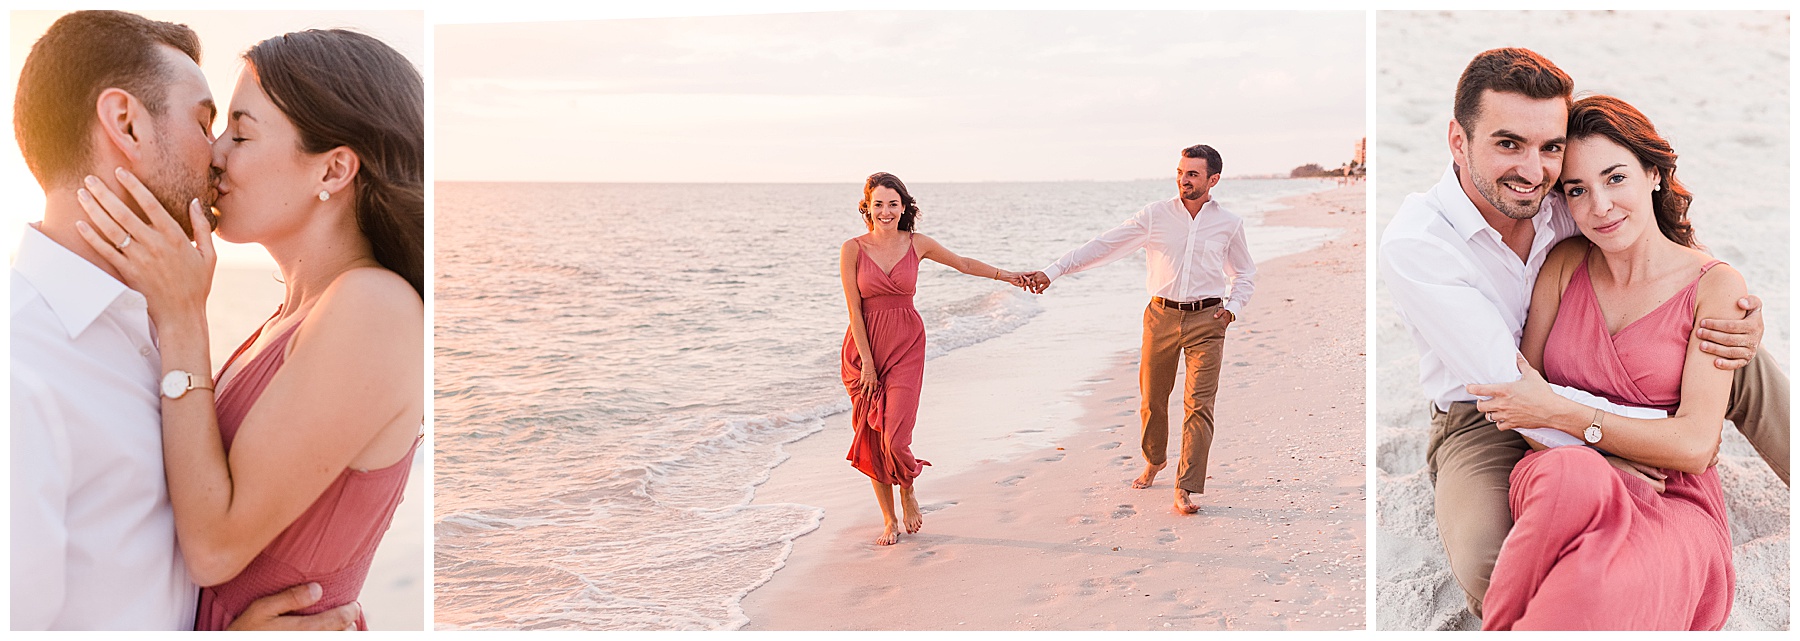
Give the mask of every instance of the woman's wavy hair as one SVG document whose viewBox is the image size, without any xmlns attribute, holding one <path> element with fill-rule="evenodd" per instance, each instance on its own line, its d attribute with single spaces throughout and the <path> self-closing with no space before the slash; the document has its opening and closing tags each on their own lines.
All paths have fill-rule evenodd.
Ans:
<svg viewBox="0 0 1800 641">
<path fill-rule="evenodd" d="M 1571 106 L 1567 135 L 1569 140 L 1599 135 L 1631 151 L 1644 170 L 1655 168 L 1660 177 L 1661 189 L 1652 194 L 1653 212 L 1660 231 L 1669 239 L 1683 246 L 1699 247 L 1693 227 L 1685 215 L 1694 197 L 1676 177 L 1676 154 L 1666 139 L 1660 136 L 1645 115 L 1624 101 L 1611 96 L 1595 95 L 1579 99 Z"/>
<path fill-rule="evenodd" d="M 866 226 L 872 230 L 874 224 L 869 209 L 872 190 L 878 187 L 885 187 L 895 190 L 901 198 L 903 209 L 897 226 L 900 231 L 913 232 L 915 227 L 915 222 L 919 215 L 916 201 L 910 194 L 903 182 L 895 175 L 885 172 L 877 172 L 867 177 L 863 190 L 863 197 L 858 206 L 859 210 L 864 217 Z"/>
<path fill-rule="evenodd" d="M 356 154 L 361 165 L 355 178 L 355 218 L 378 263 L 402 276 L 423 296 L 424 210 L 423 187 L 423 86 L 421 75 L 402 54 L 371 36 L 343 29 L 311 30 L 283 34 L 258 43 L 244 54 L 264 92 L 297 127 L 303 152 L 315 154 L 346 146 Z"/>
</svg>

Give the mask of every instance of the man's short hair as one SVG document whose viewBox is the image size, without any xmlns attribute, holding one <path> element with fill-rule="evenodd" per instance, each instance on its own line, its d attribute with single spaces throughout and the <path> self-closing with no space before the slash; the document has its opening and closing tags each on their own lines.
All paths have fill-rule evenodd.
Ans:
<svg viewBox="0 0 1800 641">
<path fill-rule="evenodd" d="M 1466 135 L 1473 136 L 1472 124 L 1480 115 L 1481 98 L 1487 90 L 1518 94 L 1537 100 L 1560 98 L 1567 104 L 1571 103 L 1573 84 L 1569 76 L 1547 59 L 1528 49 L 1520 48 L 1502 48 L 1485 51 L 1472 59 L 1463 72 L 1457 86 L 1453 116 L 1463 127 Z"/>
<path fill-rule="evenodd" d="M 162 59 L 158 44 L 175 48 L 199 64 L 201 48 L 196 34 L 185 25 L 150 20 L 138 15 L 116 11 L 76 11 L 60 17 L 33 46 L 23 66 L 14 103 L 14 134 L 27 165 L 43 188 L 65 183 L 83 173 L 92 159 L 88 136 L 94 120 L 94 107 L 99 94 L 109 88 L 119 88 L 135 96 L 153 116 L 162 117 L 174 70 Z"/>
<path fill-rule="evenodd" d="M 1203 159 L 1207 162 L 1209 175 L 1216 175 L 1222 172 L 1222 158 L 1216 150 L 1208 145 L 1200 144 L 1183 149 L 1182 153 L 1185 158 Z"/>
</svg>

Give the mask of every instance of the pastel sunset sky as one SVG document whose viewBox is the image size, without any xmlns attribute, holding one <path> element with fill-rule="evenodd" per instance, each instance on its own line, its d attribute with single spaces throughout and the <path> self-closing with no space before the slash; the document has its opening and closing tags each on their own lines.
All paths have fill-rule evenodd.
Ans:
<svg viewBox="0 0 1800 641">
<path fill-rule="evenodd" d="M 1364 132 L 1364 14 L 1360 12 L 1029 12 L 854 11 L 513 23 L 445 24 L 435 27 L 435 179 L 442 180 L 626 182 L 855 182 L 875 167 L 919 181 L 1044 181 L 1161 178 L 1172 172 L 1178 149 L 1202 141 L 1221 150 L 1227 175 L 1283 173 L 1308 162 L 1334 167 L 1347 160 Z"/>
</svg>

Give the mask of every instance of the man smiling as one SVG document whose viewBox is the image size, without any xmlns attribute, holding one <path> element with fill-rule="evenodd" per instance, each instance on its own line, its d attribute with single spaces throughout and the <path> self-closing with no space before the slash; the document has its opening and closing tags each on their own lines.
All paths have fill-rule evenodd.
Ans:
<svg viewBox="0 0 1800 641">
<path fill-rule="evenodd" d="M 1477 617 L 1502 543 L 1513 524 L 1508 499 L 1509 473 L 1531 447 L 1517 432 L 1499 429 L 1479 412 L 1465 385 L 1509 382 L 1520 378 L 1516 357 L 1535 280 L 1552 246 L 1579 233 L 1555 187 L 1561 171 L 1573 81 L 1552 63 L 1528 49 L 1507 48 L 1482 52 L 1467 65 L 1457 86 L 1454 117 L 1446 132 L 1453 162 L 1433 189 L 1408 196 L 1383 234 L 1378 255 L 1382 277 L 1420 352 L 1420 383 L 1431 402 L 1432 427 L 1427 455 L 1436 494 L 1435 515 L 1451 570 Z M 1750 296 L 1738 303 L 1748 314 L 1744 319 L 1702 319 L 1702 350 L 1717 357 L 1716 367 L 1736 371 L 1728 417 L 1787 482 L 1787 381 L 1768 356 L 1757 352 L 1763 329 L 1759 301 Z"/>
</svg>

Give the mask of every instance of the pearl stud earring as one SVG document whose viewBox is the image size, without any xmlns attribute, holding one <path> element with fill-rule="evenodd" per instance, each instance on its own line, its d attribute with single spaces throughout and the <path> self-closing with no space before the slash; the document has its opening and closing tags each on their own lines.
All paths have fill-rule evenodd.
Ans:
<svg viewBox="0 0 1800 641">
<path fill-rule="evenodd" d="M 328 201 L 330 195 L 328 191 L 322 190 L 319 194 L 318 198 L 321 202 Z"/>
</svg>

